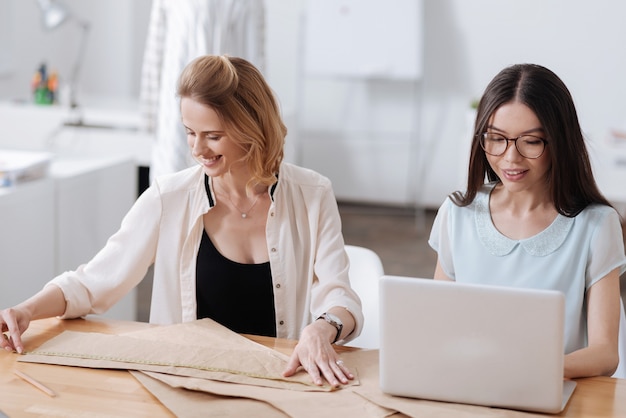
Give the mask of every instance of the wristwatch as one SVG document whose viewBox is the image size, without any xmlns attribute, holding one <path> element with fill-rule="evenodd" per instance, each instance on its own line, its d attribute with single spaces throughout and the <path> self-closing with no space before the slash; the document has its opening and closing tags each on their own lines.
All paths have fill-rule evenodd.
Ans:
<svg viewBox="0 0 626 418">
<path fill-rule="evenodd" d="M 343 324 L 339 317 L 333 314 L 326 312 L 322 314 L 315 320 L 323 319 L 328 323 L 334 326 L 337 330 L 336 336 L 335 337 L 332 343 L 334 344 L 339 338 L 341 334 L 343 328 Z"/>
</svg>

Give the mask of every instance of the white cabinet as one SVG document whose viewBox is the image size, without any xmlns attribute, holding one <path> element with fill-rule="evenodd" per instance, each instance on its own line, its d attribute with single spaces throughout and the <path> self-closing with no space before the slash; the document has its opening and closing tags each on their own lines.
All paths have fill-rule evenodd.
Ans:
<svg viewBox="0 0 626 418">
<path fill-rule="evenodd" d="M 137 170 L 134 162 L 131 158 L 113 157 L 109 158 L 75 159 L 62 159 L 52 165 L 51 174 L 55 181 L 55 209 L 56 243 L 55 250 L 56 274 L 73 269 L 90 260 L 106 243 L 109 237 L 119 229 L 121 221 L 136 199 L 137 183 Z M 102 316 L 117 319 L 136 320 L 136 292 L 132 291 Z"/>
<path fill-rule="evenodd" d="M 53 277 L 67 270 L 71 270 L 88 261 L 103 247 L 107 240 L 119 227 L 122 219 L 135 200 L 137 187 L 137 173 L 134 161 L 129 158 L 110 158 L 57 159 L 52 164 L 49 177 L 20 184 L 14 187 L 0 190 L 0 249 L 2 256 L 0 267 L 0 308 L 12 306 L 37 292 Z M 136 318 L 136 293 L 132 291 L 103 316 L 110 318 L 132 320 Z"/>
<path fill-rule="evenodd" d="M 55 240 L 54 181 L 50 178 L 34 181 L 10 188 L 0 188 L 0 310 L 16 304 L 37 292 L 48 281 L 54 276 L 55 260 L 54 254 Z"/>
</svg>

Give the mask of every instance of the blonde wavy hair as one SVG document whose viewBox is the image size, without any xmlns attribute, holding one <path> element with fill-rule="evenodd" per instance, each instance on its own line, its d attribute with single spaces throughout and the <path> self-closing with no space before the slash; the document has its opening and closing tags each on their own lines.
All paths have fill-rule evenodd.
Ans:
<svg viewBox="0 0 626 418">
<path fill-rule="evenodd" d="M 227 135 L 247 152 L 243 159 L 253 176 L 248 185 L 261 184 L 269 186 L 277 181 L 277 174 L 284 155 L 284 145 L 287 129 L 282 120 L 279 107 L 273 92 L 258 69 L 245 59 L 223 55 L 205 55 L 195 59 L 188 64 L 179 77 L 177 95 L 181 98 L 189 98 L 212 108 L 219 115 Z"/>
</svg>

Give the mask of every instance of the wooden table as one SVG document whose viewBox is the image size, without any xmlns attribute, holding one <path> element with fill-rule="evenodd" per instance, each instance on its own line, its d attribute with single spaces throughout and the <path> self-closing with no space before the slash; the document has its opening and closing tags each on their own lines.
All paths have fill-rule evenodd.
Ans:
<svg viewBox="0 0 626 418">
<path fill-rule="evenodd" d="M 89 416 L 90 412 L 103 416 L 172 417 L 171 413 L 126 371 L 95 369 L 17 362 L 18 354 L 1 351 L 0 356 L 0 410 L 10 417 Z M 573 417 L 626 417 L 626 380 L 603 377 L 578 379 L 578 385 L 566 410 L 558 416 Z M 46 341 L 66 330 L 115 334 L 139 330 L 151 326 L 145 323 L 99 319 L 60 320 L 54 318 L 32 322 L 23 338 L 27 350 L 32 350 Z M 255 341 L 289 355 L 296 341 L 257 336 L 246 336 Z M 50 397 L 14 375 L 13 370 L 19 370 L 38 380 L 59 394 L 55 397 Z M 338 347 L 339 351 L 356 350 L 348 347 Z M 520 412 L 511 412 L 511 416 L 520 417 Z M 508 411 L 502 410 L 504 417 Z"/>
</svg>

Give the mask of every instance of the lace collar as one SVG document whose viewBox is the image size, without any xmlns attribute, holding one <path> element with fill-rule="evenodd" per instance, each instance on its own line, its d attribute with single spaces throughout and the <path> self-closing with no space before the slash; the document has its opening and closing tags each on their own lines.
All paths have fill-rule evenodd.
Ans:
<svg viewBox="0 0 626 418">
<path fill-rule="evenodd" d="M 515 247 L 519 245 L 529 254 L 535 256 L 545 256 L 550 254 L 557 250 L 563 243 L 572 227 L 574 219 L 558 214 L 552 224 L 539 233 L 531 237 L 520 240 L 514 240 L 507 237 L 500 233 L 495 227 L 492 221 L 489 206 L 489 196 L 497 183 L 491 183 L 485 185 L 477 194 L 473 204 L 475 205 L 475 221 L 478 234 L 483 245 L 493 256 L 504 256 L 512 252 Z"/>
</svg>

